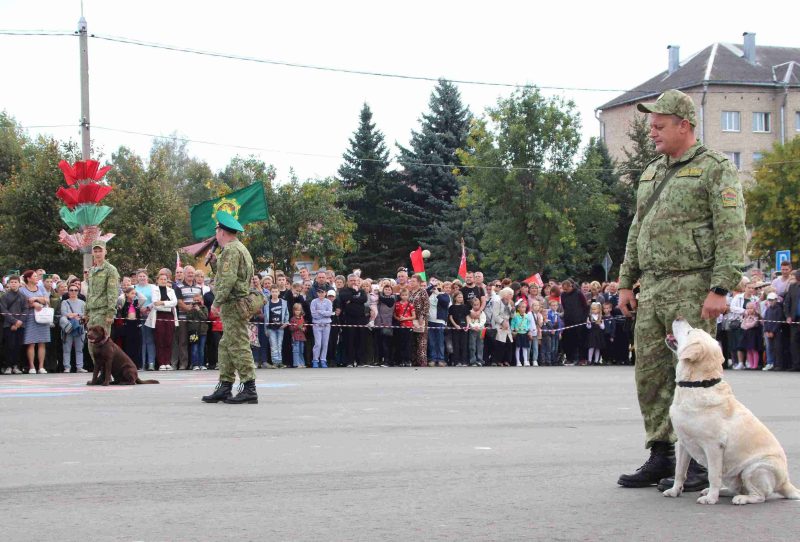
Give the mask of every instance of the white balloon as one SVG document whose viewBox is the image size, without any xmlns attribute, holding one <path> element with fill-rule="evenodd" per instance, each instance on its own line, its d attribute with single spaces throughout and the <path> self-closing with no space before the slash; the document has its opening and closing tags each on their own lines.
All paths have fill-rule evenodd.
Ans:
<svg viewBox="0 0 800 542">
<path fill-rule="evenodd" d="M 431 254 L 431 253 L 428 249 L 422 251 L 422 256 L 425 260 L 426 259 L 430 258 Z"/>
</svg>

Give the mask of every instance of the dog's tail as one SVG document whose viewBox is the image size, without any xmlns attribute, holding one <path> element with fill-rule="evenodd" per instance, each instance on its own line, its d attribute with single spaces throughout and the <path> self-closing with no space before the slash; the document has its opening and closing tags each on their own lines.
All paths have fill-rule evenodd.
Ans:
<svg viewBox="0 0 800 542">
<path fill-rule="evenodd" d="M 794 500 L 800 500 L 800 491 L 787 479 L 780 487 L 776 489 L 776 492 L 784 497 L 784 498 Z"/>
<path fill-rule="evenodd" d="M 157 380 L 141 380 L 141 379 L 137 377 L 136 384 L 159 384 L 159 381 Z"/>
</svg>

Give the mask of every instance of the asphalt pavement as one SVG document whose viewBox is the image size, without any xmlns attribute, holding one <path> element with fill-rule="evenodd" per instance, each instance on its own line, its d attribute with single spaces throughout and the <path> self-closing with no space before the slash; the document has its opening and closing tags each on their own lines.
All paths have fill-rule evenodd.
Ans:
<svg viewBox="0 0 800 542">
<path fill-rule="evenodd" d="M 800 529 L 800 501 L 775 500 L 737 508 L 728 497 L 713 507 L 695 504 L 696 493 L 668 500 L 655 489 L 624 489 L 615 484 L 620 473 L 634 471 L 647 457 L 631 367 L 389 368 L 258 370 L 259 405 L 203 404 L 199 398 L 213 389 L 218 372 L 145 373 L 161 380 L 161 385 L 86 387 L 87 374 L 0 376 L 0 539 L 11 541 L 207 541 L 231 540 L 388 541 L 545 540 L 550 541 L 797 540 Z M 800 486 L 800 373 L 727 372 L 736 396 L 774 432 L 787 452 L 792 480 Z"/>
</svg>

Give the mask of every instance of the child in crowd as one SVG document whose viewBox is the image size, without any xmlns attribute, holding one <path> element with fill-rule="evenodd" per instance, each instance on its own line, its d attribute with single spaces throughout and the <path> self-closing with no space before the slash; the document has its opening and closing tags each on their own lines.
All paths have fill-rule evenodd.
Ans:
<svg viewBox="0 0 800 542">
<path fill-rule="evenodd" d="M 192 370 L 206 370 L 204 356 L 208 326 L 207 321 L 208 321 L 209 311 L 205 306 L 200 291 L 194 295 L 192 307 L 186 313 L 186 321 Z"/>
<path fill-rule="evenodd" d="M 760 357 L 760 342 L 759 338 L 761 334 L 761 319 L 758 308 L 757 302 L 752 301 L 747 303 L 744 315 L 742 319 L 741 327 L 743 334 L 740 349 L 746 351 L 747 368 L 751 370 L 758 369 Z"/>
<path fill-rule="evenodd" d="M 780 354 L 778 352 L 781 347 L 781 343 L 779 335 L 781 324 L 785 319 L 783 307 L 778 301 L 778 295 L 774 292 L 770 292 L 766 297 L 767 306 L 764 312 L 764 318 L 763 327 L 766 351 L 766 364 L 763 370 L 768 371 L 773 369 L 777 358 Z"/>
<path fill-rule="evenodd" d="M 293 367 L 298 368 L 306 368 L 304 358 L 306 337 L 305 332 L 305 325 L 304 312 L 301 303 L 295 303 L 292 310 L 293 314 L 289 321 L 289 327 L 292 339 Z"/>
<path fill-rule="evenodd" d="M 466 366 L 469 359 L 468 348 L 468 335 L 467 316 L 470 310 L 464 303 L 464 294 L 460 290 L 453 293 L 453 303 L 448 310 L 448 323 L 451 328 L 453 351 L 451 357 L 451 366 Z"/>
<path fill-rule="evenodd" d="M 564 325 L 562 315 L 560 311 L 560 301 L 553 299 L 549 299 L 549 308 L 547 315 L 548 327 L 550 327 L 550 350 L 549 355 L 550 365 L 561 365 L 559 350 L 560 346 L 560 341 L 563 331 Z"/>
<path fill-rule="evenodd" d="M 273 287 L 270 291 L 270 296 L 263 308 L 264 317 L 266 325 L 266 332 L 269 342 L 272 365 L 266 367 L 283 368 L 282 354 L 282 350 L 284 330 L 288 323 L 290 317 L 286 300 L 279 296 L 281 293 L 278 287 Z"/>
<path fill-rule="evenodd" d="M 590 307 L 590 313 L 586 325 L 588 332 L 588 363 L 594 365 L 602 365 L 601 351 L 604 347 L 604 331 L 605 325 L 603 320 L 602 307 L 599 302 L 593 302 Z"/>
<path fill-rule="evenodd" d="M 118 308 L 116 317 L 118 323 L 114 328 L 117 338 L 121 339 L 121 348 L 140 369 L 144 369 L 141 360 L 141 330 L 142 322 L 140 308 L 140 300 L 134 286 L 128 286 L 123 291 L 123 304 Z"/>
<path fill-rule="evenodd" d="M 412 354 L 412 341 L 411 330 L 413 326 L 412 322 L 416 317 L 415 309 L 412 303 L 409 302 L 409 290 L 404 287 L 399 290 L 399 300 L 394 305 L 394 318 L 398 323 L 400 329 L 395 329 L 396 333 L 396 356 L 399 361 L 400 366 L 410 367 Z"/>
<path fill-rule="evenodd" d="M 531 366 L 528 357 L 528 352 L 530 348 L 529 323 L 530 322 L 527 316 L 527 304 L 521 299 L 516 302 L 516 312 L 511 321 L 511 329 L 516 349 L 516 366 Z"/>
<path fill-rule="evenodd" d="M 471 304 L 471 309 L 467 316 L 467 324 L 469 329 L 468 336 L 469 362 L 469 366 L 483 366 L 483 351 L 484 347 L 483 342 L 483 338 L 486 322 L 486 316 L 485 312 L 481 311 L 481 299 L 477 297 L 472 299 Z"/>
<path fill-rule="evenodd" d="M 613 309 L 613 304 L 609 301 L 603 302 L 604 346 L 601 355 L 601 360 L 603 359 L 613 361 L 612 351 L 616 332 L 616 322 L 615 317 L 612 313 Z"/>
<path fill-rule="evenodd" d="M 28 307 L 26 298 L 19 292 L 21 283 L 19 275 L 11 275 L 7 280 L 5 293 L 0 298 L 0 311 L 3 323 L 3 345 L 5 352 L 2 374 L 21 374 L 18 364 L 20 357 L 24 335 L 24 322 Z"/>
<path fill-rule="evenodd" d="M 539 366 L 538 360 L 539 358 L 539 344 L 541 333 L 540 333 L 543 321 L 540 313 L 541 311 L 541 307 L 539 301 L 535 299 L 531 301 L 531 310 L 527 314 L 529 321 L 529 335 L 531 344 L 530 349 L 530 361 L 532 366 Z"/>
<path fill-rule="evenodd" d="M 312 361 L 312 368 L 327 368 L 327 355 L 328 345 L 331 327 L 331 318 L 334 314 L 332 302 L 327 297 L 327 291 L 324 287 L 316 290 L 317 298 L 311 301 L 310 307 L 313 326 L 314 341 Z"/>
</svg>

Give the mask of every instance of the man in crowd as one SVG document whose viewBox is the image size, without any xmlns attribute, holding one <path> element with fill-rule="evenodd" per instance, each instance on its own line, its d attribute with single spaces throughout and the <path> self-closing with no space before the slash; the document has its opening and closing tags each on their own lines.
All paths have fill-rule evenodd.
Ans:
<svg viewBox="0 0 800 542">
<path fill-rule="evenodd" d="M 475 283 L 475 273 L 468 271 L 465 276 L 465 286 L 460 289 L 464 296 L 464 303 L 469 307 L 471 307 L 472 300 L 478 298 L 481 302 L 481 306 L 485 306 L 485 291 Z"/>
<path fill-rule="evenodd" d="M 327 295 L 328 290 L 332 289 L 333 285 L 332 283 L 328 281 L 327 272 L 323 269 L 317 270 L 316 276 L 314 281 L 310 287 L 310 293 L 309 297 L 312 300 L 317 298 L 317 291 L 320 290 L 324 291 Z"/>
<path fill-rule="evenodd" d="M 399 267 L 397 271 L 396 278 L 396 283 L 393 288 L 395 294 L 398 294 L 402 288 L 408 288 L 408 272 L 407 268 L 403 267 Z"/>
<path fill-rule="evenodd" d="M 173 347 L 173 368 L 183 370 L 188 369 L 188 361 L 189 341 L 187 321 L 187 312 L 192 310 L 195 307 L 194 300 L 196 296 L 202 297 L 204 293 L 201 285 L 197 283 L 195 275 L 197 270 L 192 266 L 188 265 L 183 268 L 184 279 L 181 286 L 176 286 L 175 291 L 178 302 L 178 314 L 179 324 L 175 331 Z"/>
<path fill-rule="evenodd" d="M 215 295 L 212 310 L 220 315 L 224 330 L 218 349 L 219 382 L 214 392 L 210 395 L 202 397 L 202 401 L 212 403 L 223 401 L 230 404 L 258 403 L 253 359 L 250 347 L 248 329 L 249 314 L 244 314 L 239 302 L 249 294 L 254 270 L 252 258 L 248 250 L 237 238 L 238 233 L 245 230 L 228 212 L 217 212 L 216 240 L 222 249 L 216 268 L 215 285 Z M 235 397 L 232 396 L 232 387 L 238 373 L 241 385 L 241 389 Z M 212 264 L 217 260 L 216 256 L 212 256 Z"/>
<path fill-rule="evenodd" d="M 343 328 L 343 338 L 345 344 L 348 366 L 356 366 L 366 363 L 366 354 L 365 343 L 367 331 L 366 325 L 369 319 L 365 306 L 369 300 L 365 291 L 360 288 L 360 278 L 354 274 L 349 274 L 347 286 L 339 292 L 339 297 L 342 313 L 339 321 L 346 326 L 357 326 Z"/>
<path fill-rule="evenodd" d="M 184 277 L 184 272 L 186 270 L 182 267 L 176 267 L 175 274 L 175 279 L 172 285 L 175 291 L 183 285 Z"/>
<path fill-rule="evenodd" d="M 625 257 L 621 267 L 619 281 L 619 304 L 626 315 L 638 306 L 632 288 L 638 278 L 641 284 L 635 332 L 636 356 L 635 380 L 646 432 L 645 446 L 650 449 L 650 457 L 635 473 L 621 475 L 617 483 L 626 487 L 645 487 L 658 484 L 660 489 L 671 488 L 674 469 L 674 434 L 669 415 L 675 387 L 675 358 L 663 340 L 670 333 L 672 321 L 681 316 L 693 326 L 714 334 L 716 318 L 726 310 L 726 294 L 741 282 L 746 240 L 742 187 L 735 167 L 723 154 L 705 148 L 695 137 L 696 115 L 693 99 L 680 91 L 668 90 L 654 102 L 638 104 L 638 110 L 649 113 L 650 135 L 660 155 L 648 164 L 640 178 L 635 216 L 629 231 Z M 683 491 L 698 491 L 708 486 L 706 471 L 692 460 Z"/>
<path fill-rule="evenodd" d="M 791 283 L 786 292 L 784 298 L 784 312 L 789 330 L 791 369 L 793 371 L 800 371 L 800 325 L 796 324 L 800 321 L 800 269 L 794 272 L 795 281 Z M 789 364 L 784 362 L 783 366 L 788 369 Z"/>
<path fill-rule="evenodd" d="M 104 327 L 107 337 L 111 337 L 111 328 L 116 310 L 116 305 L 119 289 L 120 276 L 116 268 L 106 260 L 106 242 L 99 239 L 92 243 L 93 266 L 89 271 L 87 300 L 85 309 L 88 319 L 87 327 L 98 325 Z M 90 342 L 89 350 L 94 362 L 94 345 Z"/>
</svg>

